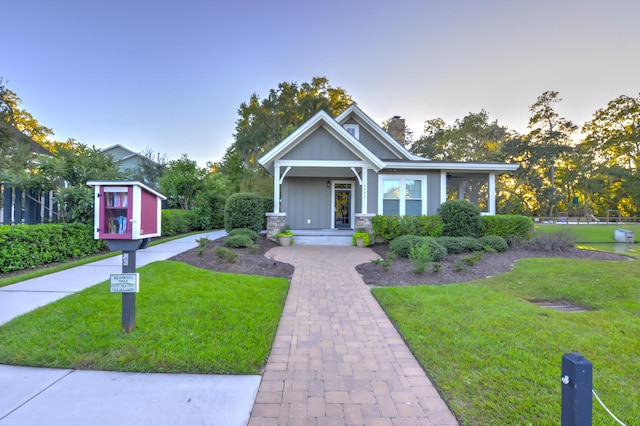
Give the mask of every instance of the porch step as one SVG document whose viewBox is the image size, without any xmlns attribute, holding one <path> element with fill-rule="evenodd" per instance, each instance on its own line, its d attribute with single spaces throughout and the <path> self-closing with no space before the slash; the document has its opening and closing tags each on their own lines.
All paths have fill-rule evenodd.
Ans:
<svg viewBox="0 0 640 426">
<path fill-rule="evenodd" d="M 291 230 L 294 234 L 294 245 L 328 245 L 347 246 L 352 245 L 353 230 L 330 230 Z"/>
</svg>

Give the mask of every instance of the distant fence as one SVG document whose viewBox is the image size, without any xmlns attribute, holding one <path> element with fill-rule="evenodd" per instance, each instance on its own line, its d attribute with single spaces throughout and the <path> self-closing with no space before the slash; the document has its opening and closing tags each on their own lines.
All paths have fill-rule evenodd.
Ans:
<svg viewBox="0 0 640 426">
<path fill-rule="evenodd" d="M 599 217 L 593 216 L 571 217 L 564 217 L 561 216 L 557 217 L 534 217 L 533 219 L 535 224 L 609 224 L 632 223 L 640 223 L 640 217 L 635 216 L 631 217 Z"/>
<path fill-rule="evenodd" d="M 27 224 L 36 224 L 43 223 L 58 222 L 59 218 L 59 206 L 52 201 L 53 195 L 52 191 L 44 192 L 40 192 L 15 188 L 5 181 L 0 184 L 0 190 L 2 203 L 0 209 L 0 225 Z"/>
</svg>

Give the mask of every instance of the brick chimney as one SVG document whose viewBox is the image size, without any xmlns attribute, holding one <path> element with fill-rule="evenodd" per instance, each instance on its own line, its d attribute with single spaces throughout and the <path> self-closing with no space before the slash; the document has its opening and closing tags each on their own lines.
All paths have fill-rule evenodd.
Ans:
<svg viewBox="0 0 640 426">
<path fill-rule="evenodd" d="M 403 146 L 405 143 L 405 128 L 406 130 L 405 120 L 399 116 L 395 116 L 391 118 L 389 123 L 387 133 L 399 143 Z"/>
</svg>

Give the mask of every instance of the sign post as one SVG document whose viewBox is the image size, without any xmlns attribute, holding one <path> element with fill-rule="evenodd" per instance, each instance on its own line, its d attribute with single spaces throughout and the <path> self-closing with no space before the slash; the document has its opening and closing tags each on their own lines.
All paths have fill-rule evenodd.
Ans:
<svg viewBox="0 0 640 426">
<path fill-rule="evenodd" d="M 141 183 L 136 181 L 90 181 L 86 183 L 94 188 L 94 239 L 105 239 L 111 251 L 122 251 L 122 274 L 111 274 L 111 293 L 122 293 L 122 328 L 124 332 L 130 333 L 134 330 L 136 323 L 136 294 L 139 290 L 139 276 L 136 272 L 136 250 L 146 248 L 150 238 L 161 236 L 161 203 L 166 197 Z"/>
</svg>

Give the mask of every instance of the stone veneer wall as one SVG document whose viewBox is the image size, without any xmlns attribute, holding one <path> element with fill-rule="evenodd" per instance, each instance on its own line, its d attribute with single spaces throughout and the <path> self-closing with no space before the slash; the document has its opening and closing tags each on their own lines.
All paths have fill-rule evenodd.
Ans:
<svg viewBox="0 0 640 426">
<path fill-rule="evenodd" d="M 373 244 L 374 240 L 374 236 L 372 226 L 372 220 L 375 215 L 373 214 L 369 214 L 355 213 L 355 229 L 356 233 L 359 228 L 365 228 L 370 236 L 371 243 Z"/>
<path fill-rule="evenodd" d="M 286 213 L 266 213 L 267 221 L 267 238 L 275 241 L 276 239 L 275 235 L 286 225 Z"/>
</svg>

